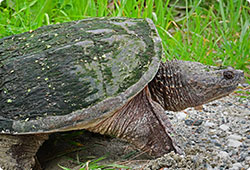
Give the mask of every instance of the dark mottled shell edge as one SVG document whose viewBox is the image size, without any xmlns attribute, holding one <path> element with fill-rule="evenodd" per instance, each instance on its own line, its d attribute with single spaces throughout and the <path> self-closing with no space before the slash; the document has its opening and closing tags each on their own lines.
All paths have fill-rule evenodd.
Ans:
<svg viewBox="0 0 250 170">
<path fill-rule="evenodd" d="M 108 117 L 117 110 L 130 100 L 142 90 L 147 86 L 147 85 L 154 77 L 157 72 L 159 67 L 162 54 L 162 47 L 161 40 L 155 27 L 153 23 L 150 19 L 145 19 L 153 31 L 154 29 L 156 33 L 156 36 L 152 34 L 152 38 L 154 42 L 155 56 L 152 57 L 152 61 L 144 75 L 140 78 L 138 82 L 133 85 L 124 92 L 117 96 L 108 98 L 91 107 L 73 112 L 70 114 L 63 116 L 50 116 L 37 120 L 23 121 L 14 121 L 11 128 L 12 133 L 6 131 L 4 132 L 0 132 L 0 134 L 14 134 L 19 135 L 26 134 L 49 133 L 81 129 L 86 129 L 86 128 L 95 126 L 99 121 L 106 117 Z"/>
</svg>

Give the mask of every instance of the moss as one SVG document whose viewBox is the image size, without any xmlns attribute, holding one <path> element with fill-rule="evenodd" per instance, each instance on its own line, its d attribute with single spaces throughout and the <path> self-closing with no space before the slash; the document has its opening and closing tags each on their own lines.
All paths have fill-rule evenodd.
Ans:
<svg viewBox="0 0 250 170">
<path fill-rule="evenodd" d="M 108 20 L 102 19 L 95 20 L 86 20 L 43 27 L 33 31 L 5 38 L 0 40 L 2 47 L 0 51 L 0 59 L 2 66 L 0 69 L 0 82 L 3 82 L 0 87 L 0 105 L 1 111 L 0 115 L 8 119 L 25 120 L 30 120 L 48 116 L 59 115 L 65 115 L 77 110 L 92 106 L 109 97 L 114 97 L 125 91 L 139 80 L 148 69 L 150 63 L 155 55 L 154 43 L 152 39 L 152 34 L 156 31 L 151 29 L 147 22 L 142 19 L 112 19 Z M 98 29 L 113 30 L 106 32 L 97 32 L 89 31 Z M 128 24 L 118 25 L 124 22 L 133 24 Z M 6 103 L 10 98 L 12 102 Z"/>
</svg>

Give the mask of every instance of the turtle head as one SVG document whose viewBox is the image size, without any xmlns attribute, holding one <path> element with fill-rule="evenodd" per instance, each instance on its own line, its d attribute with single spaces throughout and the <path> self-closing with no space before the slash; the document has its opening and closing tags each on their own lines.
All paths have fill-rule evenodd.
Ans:
<svg viewBox="0 0 250 170">
<path fill-rule="evenodd" d="M 238 84 L 244 80 L 244 73 L 240 70 L 236 70 L 231 67 L 224 67 L 208 66 L 197 62 L 183 61 L 177 61 L 180 70 L 181 76 L 181 80 L 183 87 L 187 90 L 186 94 L 190 96 L 190 100 L 194 100 L 193 101 L 190 106 L 195 106 L 203 104 L 220 98 L 226 96 L 232 92 L 237 88 Z"/>
<path fill-rule="evenodd" d="M 166 63 L 162 64 L 158 72 L 154 81 L 154 88 L 159 88 L 155 95 L 151 89 L 152 98 L 156 100 L 167 110 L 177 111 L 182 110 L 188 107 L 192 107 L 201 105 L 220 98 L 226 96 L 232 92 L 237 88 L 238 84 L 244 80 L 244 73 L 240 70 L 236 70 L 231 67 L 221 67 L 209 66 L 196 62 L 185 61 L 179 60 L 174 60 L 172 61 L 167 61 Z M 159 98 L 159 89 L 161 93 Z"/>
</svg>

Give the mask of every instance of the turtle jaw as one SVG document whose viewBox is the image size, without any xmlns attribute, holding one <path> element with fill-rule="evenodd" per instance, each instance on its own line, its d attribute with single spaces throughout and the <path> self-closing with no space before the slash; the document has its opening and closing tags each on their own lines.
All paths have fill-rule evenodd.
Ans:
<svg viewBox="0 0 250 170">
<path fill-rule="evenodd" d="M 172 137 L 175 133 L 167 117 L 163 108 L 159 104 L 155 102 L 151 99 L 149 94 L 148 87 L 147 87 L 133 98 L 126 104 L 111 116 L 103 120 L 96 125 L 87 129 L 90 131 L 105 134 L 117 137 L 126 141 L 127 141 L 135 146 L 139 149 L 145 152 L 154 157 L 159 157 L 163 155 L 172 151 L 182 154 L 183 152 Z"/>
<path fill-rule="evenodd" d="M 223 93 L 219 91 L 215 94 L 214 93 L 212 97 L 211 95 L 211 97 L 200 104 L 198 105 L 200 105 L 211 102 L 215 100 L 217 100 L 221 98 L 225 97 L 232 93 L 237 87 L 229 87 L 231 88 L 226 88 L 226 90 L 220 90 L 223 91 L 225 92 L 224 93 Z M 229 91 L 227 92 L 224 91 Z M 195 107 L 194 105 L 193 107 Z M 198 104 L 198 101 L 197 102 Z"/>
</svg>

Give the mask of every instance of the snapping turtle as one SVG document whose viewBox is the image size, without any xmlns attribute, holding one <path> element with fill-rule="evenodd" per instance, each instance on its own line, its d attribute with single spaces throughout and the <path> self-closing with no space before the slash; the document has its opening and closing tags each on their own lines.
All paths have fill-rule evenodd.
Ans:
<svg viewBox="0 0 250 170">
<path fill-rule="evenodd" d="M 36 30 L 0 39 L 0 157 L 0 168 L 5 169 L 29 169 L 34 167 L 36 153 L 41 144 L 48 138 L 49 134 L 56 132 L 84 129 L 98 133 L 111 135 L 130 142 L 138 148 L 154 156 L 160 156 L 171 151 L 181 152 L 180 148 L 173 139 L 174 132 L 164 110 L 178 111 L 190 107 L 200 105 L 227 95 L 232 92 L 243 78 L 243 72 L 232 68 L 221 68 L 209 66 L 194 62 L 175 60 L 162 63 L 161 59 L 163 54 L 161 40 L 151 20 L 147 19 L 109 18 L 96 18 L 42 27 Z"/>
</svg>

